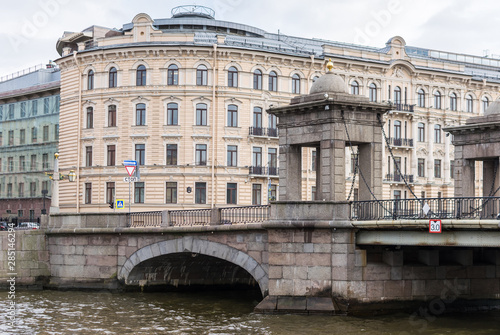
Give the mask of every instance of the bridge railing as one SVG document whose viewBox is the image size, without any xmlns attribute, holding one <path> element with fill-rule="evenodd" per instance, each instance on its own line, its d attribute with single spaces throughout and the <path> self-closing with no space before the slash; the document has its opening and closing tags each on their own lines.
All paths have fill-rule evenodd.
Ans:
<svg viewBox="0 0 500 335">
<path fill-rule="evenodd" d="M 393 220 L 416 219 L 427 219 L 431 218 L 442 219 L 496 219 L 500 212 L 500 197 L 459 197 L 455 198 L 431 198 L 409 199 L 397 199 L 373 201 L 356 201 L 351 203 L 351 219 L 360 221 L 365 220 Z M 423 207 L 428 207 L 427 215 Z"/>
<path fill-rule="evenodd" d="M 268 220 L 270 215 L 270 208 L 269 204 L 264 206 L 250 206 L 240 207 L 220 208 L 221 223 L 226 224 L 239 224 L 256 223 L 263 222 Z"/>
<path fill-rule="evenodd" d="M 156 211 L 154 212 L 146 212 L 130 213 L 130 227 L 154 227 L 161 226 L 162 220 L 162 212 L 158 212 Z"/>
<path fill-rule="evenodd" d="M 196 226 L 200 225 L 202 226 L 206 225 L 210 225 L 211 219 L 211 209 L 197 209 L 193 210 L 184 210 L 168 211 L 168 226 Z"/>
</svg>

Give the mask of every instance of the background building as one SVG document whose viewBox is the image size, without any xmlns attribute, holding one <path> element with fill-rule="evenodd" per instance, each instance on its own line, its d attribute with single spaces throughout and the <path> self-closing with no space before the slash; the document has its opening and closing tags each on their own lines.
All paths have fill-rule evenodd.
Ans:
<svg viewBox="0 0 500 335">
<path fill-rule="evenodd" d="M 59 97 L 60 73 L 54 63 L 29 69 L 6 78 L 0 82 L 0 217 L 5 218 L 23 220 L 35 220 L 46 210 L 50 209 L 51 187 L 49 177 L 44 173 L 53 170 L 54 153 L 57 152 L 59 130 Z"/>
<path fill-rule="evenodd" d="M 453 149 L 450 138 L 442 131 L 444 127 L 463 124 L 467 118 L 482 113 L 489 103 L 498 97 L 500 60 L 437 51 L 407 46 L 403 38 L 394 36 L 382 49 L 329 41 L 292 37 L 269 33 L 257 28 L 236 23 L 215 20 L 213 11 L 204 7 L 188 6 L 174 9 L 172 18 L 152 20 L 147 14 L 139 14 L 120 30 L 93 26 L 81 32 L 67 33 L 56 43 L 62 58 L 56 60 L 61 69 L 61 169 L 64 174 L 74 168 L 77 172 L 77 183 L 60 183 L 60 211 L 109 211 L 108 203 L 117 198 L 128 201 L 129 185 L 122 180 L 127 174 L 121 163 L 128 158 L 139 161 L 141 179 L 131 187 L 133 211 L 260 204 L 276 198 L 278 183 L 278 147 L 277 120 L 265 112 L 268 108 L 289 103 L 292 96 L 308 93 L 312 84 L 324 71 L 325 60 L 332 58 L 335 72 L 343 78 L 349 93 L 368 96 L 370 100 L 393 105 L 392 111 L 384 118 L 387 143 L 384 147 L 384 197 L 436 197 L 453 195 Z M 315 198 L 315 151 L 304 148 L 303 171 L 303 200 Z M 354 173 L 356 147 L 345 149 L 354 154 L 345 162 L 348 167 L 346 198 L 356 199 L 358 178 Z"/>
</svg>

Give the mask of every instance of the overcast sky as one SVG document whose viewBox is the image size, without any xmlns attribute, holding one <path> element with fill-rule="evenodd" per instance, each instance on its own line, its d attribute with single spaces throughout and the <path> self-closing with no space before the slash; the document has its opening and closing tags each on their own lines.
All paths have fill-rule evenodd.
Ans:
<svg viewBox="0 0 500 335">
<path fill-rule="evenodd" d="M 299 37 L 316 38 L 380 47 L 392 36 L 398 35 L 403 37 L 408 45 L 483 56 L 487 52 L 491 55 L 500 55 L 500 39 L 497 32 L 500 25 L 500 1 L 486 0 L 421 0 L 417 1 L 403 0 L 216 0 L 122 0 L 24 0 L 1 7 L 0 16 L 0 77 L 60 57 L 55 50 L 56 41 L 66 31 L 80 31 L 92 25 L 120 28 L 140 12 L 148 13 L 153 19 L 171 17 L 171 9 L 176 6 L 187 4 L 205 5 L 215 9 L 217 19 L 247 24 L 272 32 L 278 32 Z"/>
</svg>

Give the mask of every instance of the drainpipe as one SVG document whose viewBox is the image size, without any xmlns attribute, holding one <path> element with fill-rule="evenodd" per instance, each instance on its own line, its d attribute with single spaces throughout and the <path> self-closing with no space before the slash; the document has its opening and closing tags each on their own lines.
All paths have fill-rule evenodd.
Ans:
<svg viewBox="0 0 500 335">
<path fill-rule="evenodd" d="M 77 51 L 74 51 L 73 56 L 74 60 L 79 72 L 79 89 L 78 112 L 78 117 L 77 140 L 77 166 L 76 181 L 77 185 L 76 200 L 76 210 L 78 214 L 80 211 L 79 195 L 80 189 L 80 165 L 81 145 L 80 141 L 81 133 L 81 120 L 82 98 L 82 72 L 77 57 Z"/>
<path fill-rule="evenodd" d="M 214 56 L 213 72 L 212 103 L 213 107 L 212 108 L 212 163 L 212 171 L 211 202 L 211 208 L 214 208 L 215 202 L 215 154 L 216 132 L 216 112 L 217 108 L 216 97 L 216 76 L 217 70 L 216 72 L 217 62 L 217 44 L 213 44 Z"/>
</svg>

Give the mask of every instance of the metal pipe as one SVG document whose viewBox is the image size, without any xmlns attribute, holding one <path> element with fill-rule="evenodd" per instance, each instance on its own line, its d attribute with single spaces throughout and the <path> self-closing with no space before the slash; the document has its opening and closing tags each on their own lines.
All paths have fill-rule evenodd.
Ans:
<svg viewBox="0 0 500 335">
<path fill-rule="evenodd" d="M 79 89 L 78 112 L 78 117 L 77 140 L 77 167 L 76 180 L 77 186 L 76 184 L 77 189 L 76 196 L 76 210 L 78 214 L 80 211 L 79 195 L 80 189 L 80 164 L 81 146 L 80 142 L 81 132 L 81 121 L 82 99 L 82 77 L 83 75 L 78 61 L 77 56 L 78 51 L 74 51 L 73 56 L 74 60 L 79 72 Z"/>
<path fill-rule="evenodd" d="M 214 208 L 215 201 L 215 155 L 216 133 L 216 112 L 217 108 L 216 99 L 216 83 L 217 51 L 217 44 L 213 44 L 214 56 L 213 72 L 212 89 L 212 167 L 212 178 L 211 183 L 212 181 L 211 192 L 211 208 Z"/>
</svg>

